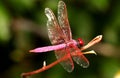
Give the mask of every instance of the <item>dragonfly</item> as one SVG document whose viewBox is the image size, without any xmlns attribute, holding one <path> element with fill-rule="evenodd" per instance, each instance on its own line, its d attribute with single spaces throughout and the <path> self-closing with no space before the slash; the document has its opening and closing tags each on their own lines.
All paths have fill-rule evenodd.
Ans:
<svg viewBox="0 0 120 78">
<path fill-rule="evenodd" d="M 55 50 L 55 54 L 57 59 L 60 59 L 65 56 L 69 57 L 67 58 L 63 61 L 60 63 L 66 71 L 71 72 L 73 71 L 74 67 L 73 59 L 78 65 L 79 65 L 83 67 L 83 68 L 87 68 L 89 66 L 89 62 L 88 60 L 81 51 L 81 49 L 84 44 L 83 40 L 80 38 L 79 38 L 76 40 L 72 39 L 72 35 L 68 19 L 67 13 L 67 9 L 65 3 L 63 1 L 59 1 L 58 6 L 58 21 L 54 14 L 50 8 L 45 8 L 45 14 L 47 17 L 48 18 L 47 23 L 48 34 L 50 41 L 52 45 L 51 46 L 41 47 L 31 50 L 30 51 L 30 52 L 39 53 L 51 51 Z M 99 35 L 90 42 L 89 41 L 89 45 L 85 46 L 85 48 L 89 48 L 88 47 L 93 45 L 95 43 L 99 42 L 101 40 L 102 36 L 103 35 Z M 74 56 L 71 54 L 75 54 L 75 56 Z M 98 37 L 99 39 L 97 42 Z"/>
</svg>

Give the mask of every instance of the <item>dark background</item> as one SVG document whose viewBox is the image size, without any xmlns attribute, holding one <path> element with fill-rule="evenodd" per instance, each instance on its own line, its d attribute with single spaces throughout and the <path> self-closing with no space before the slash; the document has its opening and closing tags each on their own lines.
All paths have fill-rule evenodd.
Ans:
<svg viewBox="0 0 120 78">
<path fill-rule="evenodd" d="M 83 39 L 85 43 L 85 44 L 91 40 L 91 39 L 100 34 L 104 35 L 103 36 L 103 40 L 98 44 L 90 48 L 90 50 L 93 49 L 97 52 L 98 55 L 85 55 L 88 59 L 90 61 L 90 65 L 86 70 L 75 63 L 75 68 L 73 72 L 71 73 L 66 72 L 60 64 L 59 64 L 48 70 L 33 76 L 30 78 L 85 78 L 116 78 L 120 77 L 120 0 L 63 0 L 66 4 L 68 12 L 68 16 L 72 33 L 74 39 L 77 39 L 79 37 Z M 46 24 L 47 20 L 47 18 L 44 13 L 44 9 L 47 7 L 51 8 L 57 17 L 57 5 L 59 0 L 0 0 L 0 54 L 0 78 L 20 78 L 20 74 L 24 72 L 32 71 L 39 68 L 43 66 L 43 61 L 46 60 L 48 65 L 49 64 L 56 60 L 56 58 L 54 54 L 54 52 L 42 53 L 29 53 L 29 50 L 33 49 L 33 48 L 46 46 L 51 44 L 48 37 L 47 32 Z"/>
</svg>

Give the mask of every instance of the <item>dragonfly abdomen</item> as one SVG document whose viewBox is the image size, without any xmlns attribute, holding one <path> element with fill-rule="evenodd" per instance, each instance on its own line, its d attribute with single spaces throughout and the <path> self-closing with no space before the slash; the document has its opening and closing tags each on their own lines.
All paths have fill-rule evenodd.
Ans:
<svg viewBox="0 0 120 78">
<path fill-rule="evenodd" d="M 31 50 L 29 51 L 32 52 L 39 53 L 51 51 L 61 49 L 66 47 L 66 44 L 58 44 L 60 45 L 56 45 L 50 46 L 42 47 Z"/>
</svg>

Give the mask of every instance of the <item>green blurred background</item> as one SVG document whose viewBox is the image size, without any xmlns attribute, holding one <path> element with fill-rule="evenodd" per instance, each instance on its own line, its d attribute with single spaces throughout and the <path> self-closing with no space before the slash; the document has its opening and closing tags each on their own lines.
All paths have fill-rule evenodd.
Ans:
<svg viewBox="0 0 120 78">
<path fill-rule="evenodd" d="M 68 78 L 66 77 L 73 78 L 120 78 L 120 0 L 64 0 L 67 6 L 68 12 L 68 16 L 73 36 L 74 40 L 80 37 L 84 40 L 85 43 L 89 42 L 91 39 L 100 34 L 104 35 L 103 36 L 103 40 L 98 44 L 89 49 L 93 49 L 97 52 L 98 56 L 92 55 L 85 55 L 88 59 L 90 62 L 90 66 L 86 69 L 83 68 L 79 66 L 75 63 L 75 68 L 73 72 L 71 73 L 66 72 L 60 64 L 59 64 L 48 70 L 39 74 L 31 76 L 31 78 Z M 47 18 L 44 13 L 44 9 L 47 7 L 51 8 L 57 17 L 57 5 L 59 0 L 0 0 L 0 54 L 0 78 L 20 78 L 20 74 L 24 72 L 27 72 L 32 71 L 39 68 L 43 66 L 43 61 L 46 60 L 48 65 L 49 64 L 56 60 L 56 58 L 54 54 L 54 52 L 42 53 L 29 53 L 29 50 L 38 47 L 46 46 L 51 44 L 48 37 L 47 32 L 46 24 L 47 20 Z"/>
</svg>

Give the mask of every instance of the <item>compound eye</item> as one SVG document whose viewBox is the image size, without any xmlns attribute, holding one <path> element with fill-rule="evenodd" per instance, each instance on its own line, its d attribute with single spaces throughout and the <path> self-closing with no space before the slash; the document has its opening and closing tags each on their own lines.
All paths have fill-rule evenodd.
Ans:
<svg viewBox="0 0 120 78">
<path fill-rule="evenodd" d="M 78 44 L 80 47 L 84 45 L 84 43 L 82 39 L 80 38 L 78 38 Z"/>
</svg>

